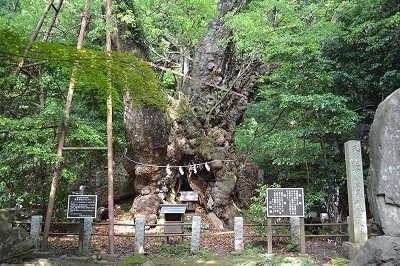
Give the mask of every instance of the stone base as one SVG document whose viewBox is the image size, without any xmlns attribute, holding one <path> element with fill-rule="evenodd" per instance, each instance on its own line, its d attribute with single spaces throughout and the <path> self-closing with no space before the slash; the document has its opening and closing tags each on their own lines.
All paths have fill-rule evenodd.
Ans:
<svg viewBox="0 0 400 266">
<path fill-rule="evenodd" d="M 53 254 L 51 252 L 43 251 L 45 252 L 41 251 L 35 251 L 31 254 L 35 257 L 38 258 L 49 258 L 53 257 Z"/>
<path fill-rule="evenodd" d="M 101 255 L 101 259 L 109 262 L 117 262 L 120 255 L 118 254 L 114 254 L 102 253 Z"/>
<path fill-rule="evenodd" d="M 346 256 L 348 259 L 353 260 L 359 253 L 363 246 L 362 244 L 358 244 L 350 242 L 343 242 L 343 244 L 342 245 L 346 254 Z"/>
<path fill-rule="evenodd" d="M 87 262 L 91 260 L 91 257 L 85 256 L 73 256 L 69 257 L 64 258 L 67 260 L 74 261 L 83 262 Z"/>
<path fill-rule="evenodd" d="M 242 255 L 244 252 L 244 250 L 234 250 L 236 251 L 232 251 L 231 254 L 235 256 L 240 255 Z"/>
</svg>

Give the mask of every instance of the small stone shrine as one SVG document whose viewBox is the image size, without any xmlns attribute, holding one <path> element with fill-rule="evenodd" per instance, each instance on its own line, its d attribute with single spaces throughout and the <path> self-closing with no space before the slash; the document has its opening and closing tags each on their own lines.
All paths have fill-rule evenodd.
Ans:
<svg viewBox="0 0 400 266">
<path fill-rule="evenodd" d="M 35 245 L 34 241 L 24 229 L 20 227 L 12 227 L 12 218 L 16 215 L 17 211 L 16 209 L 0 209 L 0 233 L 1 237 L 0 246 L 0 263 L 9 263 L 18 262 L 19 258 L 33 252 Z"/>
<path fill-rule="evenodd" d="M 368 199 L 372 215 L 376 224 L 381 228 L 384 235 L 372 237 L 366 243 L 361 251 L 352 261 L 352 265 L 399 265 L 400 257 L 400 154 L 400 88 L 390 95 L 378 106 L 370 131 L 369 140 L 370 166 L 368 178 Z"/>
</svg>

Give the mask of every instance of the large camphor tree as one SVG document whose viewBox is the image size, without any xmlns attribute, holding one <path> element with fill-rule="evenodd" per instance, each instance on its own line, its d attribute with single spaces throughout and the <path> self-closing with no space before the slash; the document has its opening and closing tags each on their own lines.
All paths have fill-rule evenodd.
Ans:
<svg viewBox="0 0 400 266">
<path fill-rule="evenodd" d="M 198 41 L 193 52 L 193 58 L 189 72 L 180 88 L 168 96 L 169 107 L 165 110 L 149 106 L 138 106 L 129 103 L 131 95 L 127 94 L 125 98 L 124 119 L 127 144 L 127 151 L 124 165 L 132 180 L 135 197 L 131 211 L 135 217 L 144 216 L 150 224 L 156 222 L 159 203 L 176 202 L 179 191 L 194 191 L 199 193 L 199 202 L 220 226 L 232 227 L 234 214 L 233 194 L 238 176 L 239 165 L 236 159 L 234 143 L 235 129 L 242 118 L 250 96 L 254 93 L 253 83 L 263 70 L 259 63 L 251 61 L 244 62 L 236 58 L 233 44 L 230 40 L 232 31 L 224 27 L 223 16 L 234 9 L 240 10 L 245 1 L 231 1 L 218 2 L 218 15 L 208 24 L 206 34 Z M 120 45 L 117 46 L 132 49 L 129 45 Z M 125 42 L 119 37 L 120 44 Z M 120 35 L 124 29 L 119 30 Z"/>
</svg>

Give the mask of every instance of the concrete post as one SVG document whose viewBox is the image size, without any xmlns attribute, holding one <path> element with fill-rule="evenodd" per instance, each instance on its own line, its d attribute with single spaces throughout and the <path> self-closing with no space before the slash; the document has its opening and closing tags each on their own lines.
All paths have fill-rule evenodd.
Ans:
<svg viewBox="0 0 400 266">
<path fill-rule="evenodd" d="M 41 215 L 36 215 L 38 216 L 33 216 L 31 217 L 31 221 L 30 236 L 33 238 L 35 245 L 34 251 L 39 251 L 40 249 L 40 234 L 42 230 L 42 226 L 43 218 Z"/>
<path fill-rule="evenodd" d="M 290 228 L 292 244 L 296 243 L 299 244 L 300 244 L 300 217 L 290 217 Z"/>
<path fill-rule="evenodd" d="M 191 251 L 192 253 L 196 253 L 199 251 L 201 235 L 201 217 L 197 216 L 193 216 L 192 221 L 192 228 L 191 247 Z"/>
<path fill-rule="evenodd" d="M 235 217 L 234 220 L 234 245 L 235 251 L 240 252 L 242 252 L 244 249 L 244 242 L 243 223 L 243 218 L 241 217 Z"/>
<path fill-rule="evenodd" d="M 83 218 L 83 240 L 82 251 L 82 255 L 90 255 L 92 248 L 92 226 L 93 218 Z"/>
<path fill-rule="evenodd" d="M 264 184 L 264 180 L 265 172 L 263 169 L 260 169 L 258 172 L 258 183 L 260 184 Z"/>
<path fill-rule="evenodd" d="M 145 236 L 145 218 L 136 218 L 135 225 L 135 253 L 140 254 L 144 254 Z"/>
</svg>

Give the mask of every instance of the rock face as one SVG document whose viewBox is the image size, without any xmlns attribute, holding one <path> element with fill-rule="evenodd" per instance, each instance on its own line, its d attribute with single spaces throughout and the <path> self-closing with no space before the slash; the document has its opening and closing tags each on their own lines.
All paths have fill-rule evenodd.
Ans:
<svg viewBox="0 0 400 266">
<path fill-rule="evenodd" d="M 367 241 L 362 250 L 354 259 L 350 264 L 356 266 L 365 265 L 400 265 L 400 237 L 381 236 L 377 236 L 372 238 Z"/>
<path fill-rule="evenodd" d="M 400 89 L 394 92 L 383 101 L 378 107 L 370 131 L 369 144 L 370 142 L 370 166 L 368 178 L 368 198 L 371 212 L 375 221 L 382 229 L 385 235 L 400 237 L 400 148 Z"/>
<path fill-rule="evenodd" d="M 400 157 L 400 152 L 399 148 L 400 142 L 400 89 L 394 92 L 385 99 L 378 107 L 370 131 L 369 145 L 370 149 L 370 166 L 368 178 L 368 198 L 371 212 L 377 225 L 382 229 L 384 235 L 370 238 L 363 247 L 361 251 L 354 259 L 351 265 L 400 265 Z"/>
<path fill-rule="evenodd" d="M 0 209 L 0 233 L 1 237 L 0 246 L 0 263 L 4 262 L 9 263 L 19 256 L 24 255 L 33 251 L 35 245 L 33 239 L 29 237 L 29 234 L 20 227 L 12 227 L 12 219 L 16 213 L 16 209 Z"/>
</svg>

